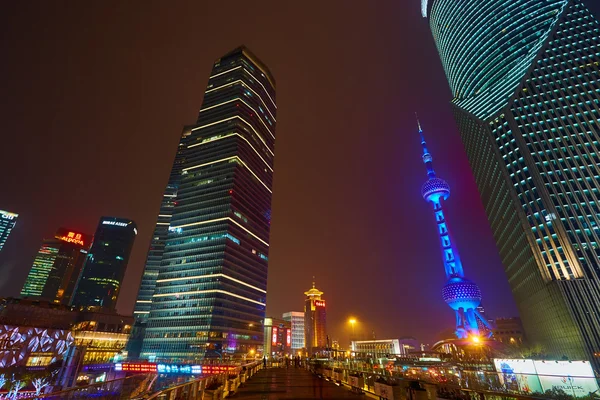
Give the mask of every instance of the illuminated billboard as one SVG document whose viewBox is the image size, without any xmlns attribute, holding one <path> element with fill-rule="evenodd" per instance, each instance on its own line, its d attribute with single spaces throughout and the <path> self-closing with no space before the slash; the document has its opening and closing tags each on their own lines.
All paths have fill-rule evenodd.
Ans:
<svg viewBox="0 0 600 400">
<path fill-rule="evenodd" d="M 494 363 L 501 382 L 508 389 L 528 393 L 542 393 L 554 389 L 560 389 L 569 395 L 576 397 L 582 397 L 587 396 L 591 393 L 599 390 L 590 362 L 584 361 L 561 361 L 518 359 L 494 359 Z"/>
<path fill-rule="evenodd" d="M 135 372 L 146 373 L 153 373 L 157 372 L 157 364 L 153 363 L 147 363 L 144 362 L 140 363 L 115 363 L 115 371 Z"/>
<path fill-rule="evenodd" d="M 323 300 L 315 300 L 314 303 L 315 306 L 318 307 L 325 307 L 325 301 Z"/>
</svg>

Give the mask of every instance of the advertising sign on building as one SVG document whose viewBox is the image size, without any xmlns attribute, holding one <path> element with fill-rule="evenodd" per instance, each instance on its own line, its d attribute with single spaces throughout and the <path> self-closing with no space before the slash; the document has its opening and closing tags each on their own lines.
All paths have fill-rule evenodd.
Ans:
<svg viewBox="0 0 600 400">
<path fill-rule="evenodd" d="M 527 393 L 542 393 L 554 389 L 561 389 L 570 396 L 579 397 L 587 396 L 591 393 L 599 390 L 591 365 L 586 361 L 562 361 L 518 359 L 494 359 L 494 363 L 501 382 L 507 389 Z"/>
</svg>

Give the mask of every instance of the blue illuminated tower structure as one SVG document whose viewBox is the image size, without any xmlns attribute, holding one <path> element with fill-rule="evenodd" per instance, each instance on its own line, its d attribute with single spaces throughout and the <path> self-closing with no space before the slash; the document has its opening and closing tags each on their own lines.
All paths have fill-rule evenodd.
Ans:
<svg viewBox="0 0 600 400">
<path fill-rule="evenodd" d="M 427 148 L 422 129 L 418 122 L 419 133 L 423 150 L 422 158 L 427 170 L 428 180 L 422 185 L 422 197 L 433 205 L 434 212 L 441 244 L 441 248 L 447 281 L 442 292 L 443 299 L 456 313 L 456 334 L 458 338 L 466 338 L 470 336 L 479 336 L 483 333 L 478 326 L 482 325 L 488 328 L 486 335 L 492 332 L 488 322 L 477 309 L 481 302 L 482 297 L 479 287 L 473 282 L 465 278 L 458 250 L 451 237 L 449 227 L 443 211 L 442 202 L 448 199 L 450 192 L 449 184 L 444 180 L 437 177 L 433 168 L 432 157 Z"/>
</svg>

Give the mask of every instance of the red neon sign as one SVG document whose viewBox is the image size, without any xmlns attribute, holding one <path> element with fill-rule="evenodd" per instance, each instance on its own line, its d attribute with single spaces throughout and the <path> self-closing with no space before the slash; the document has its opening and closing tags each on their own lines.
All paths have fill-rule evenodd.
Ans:
<svg viewBox="0 0 600 400">
<path fill-rule="evenodd" d="M 208 365 L 207 365 L 202 365 L 202 373 L 205 374 L 217 374 L 226 372 L 235 369 L 235 367 L 231 366 Z"/>
<path fill-rule="evenodd" d="M 277 343 L 278 329 L 277 327 L 273 327 L 272 342 L 273 345 L 276 345 Z"/>
<path fill-rule="evenodd" d="M 85 245 L 82 234 L 70 231 L 69 231 L 62 235 L 56 235 L 55 237 L 60 240 L 70 243 L 73 243 L 78 245 L 83 246 Z"/>
<path fill-rule="evenodd" d="M 114 365 L 116 371 L 137 372 L 157 372 L 157 363 L 118 363 Z"/>
<path fill-rule="evenodd" d="M 315 300 L 314 303 L 316 307 L 325 307 L 325 301 L 323 300 Z"/>
<path fill-rule="evenodd" d="M 291 333 L 289 329 L 287 331 L 287 346 L 290 347 L 291 345 Z"/>
</svg>

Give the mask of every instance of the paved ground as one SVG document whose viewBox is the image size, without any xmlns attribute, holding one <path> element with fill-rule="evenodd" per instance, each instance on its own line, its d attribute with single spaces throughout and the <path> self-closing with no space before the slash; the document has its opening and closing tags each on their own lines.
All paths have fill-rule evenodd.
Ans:
<svg viewBox="0 0 600 400">
<path fill-rule="evenodd" d="M 232 398 L 236 400 L 252 400 L 256 399 L 261 400 L 292 399 L 351 399 L 360 400 L 366 397 L 363 395 L 351 393 L 349 389 L 324 380 L 317 377 L 310 372 L 303 368 L 291 368 L 271 368 L 260 371 L 246 382 Z"/>
</svg>

